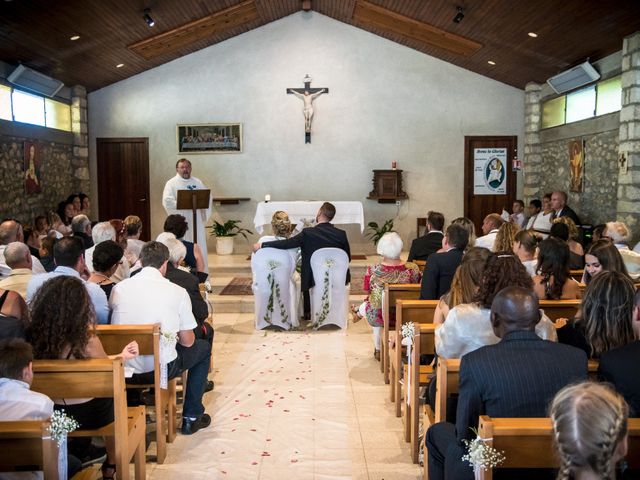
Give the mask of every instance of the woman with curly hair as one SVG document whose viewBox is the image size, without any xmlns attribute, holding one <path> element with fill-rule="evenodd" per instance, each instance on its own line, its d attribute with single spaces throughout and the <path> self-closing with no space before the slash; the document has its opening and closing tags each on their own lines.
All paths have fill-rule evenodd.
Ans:
<svg viewBox="0 0 640 480">
<path fill-rule="evenodd" d="M 96 317 L 92 303 L 82 281 L 72 276 L 60 275 L 47 281 L 37 291 L 31 305 L 31 321 L 26 336 L 33 347 L 35 359 L 93 359 L 108 358 L 100 341 L 95 332 Z M 55 409 L 62 410 L 75 419 L 84 429 L 98 429 L 114 421 L 113 398 L 67 399 L 54 399 Z M 103 478 L 113 478 L 115 471 L 115 437 L 106 437 L 107 458 L 102 467 Z M 138 356 L 138 346 L 135 341 L 128 344 L 119 355 L 124 361 Z"/>
<path fill-rule="evenodd" d="M 591 479 L 616 480 L 616 464 L 626 456 L 628 448 L 627 434 L 628 407 L 624 399 L 607 385 L 591 382 L 584 382 L 566 387 L 557 393 L 551 404 L 550 415 L 553 425 L 555 445 L 561 463 L 557 480 L 586 480 Z"/>
<path fill-rule="evenodd" d="M 515 235 L 512 250 L 520 260 L 531 277 L 535 277 L 536 273 L 535 273 L 537 265 L 536 254 L 537 247 L 542 238 L 539 234 L 532 230 L 521 230 Z"/>
<path fill-rule="evenodd" d="M 592 243 L 585 254 L 585 267 L 582 282 L 588 285 L 595 275 L 604 271 L 616 271 L 628 275 L 628 273 L 622 257 L 619 251 L 611 241 L 607 239 L 600 239 Z"/>
<path fill-rule="evenodd" d="M 581 298 L 581 293 L 579 283 L 570 276 L 569 263 L 569 248 L 567 244 L 561 240 L 550 236 L 539 244 L 538 262 L 536 271 L 537 275 L 533 279 L 535 292 L 541 300 L 558 300 L 577 299 Z"/>
<path fill-rule="evenodd" d="M 451 309 L 444 323 L 435 330 L 435 344 L 438 355 L 445 358 L 458 358 L 485 345 L 490 345 L 498 343 L 500 339 L 496 336 L 491 325 L 490 314 L 491 305 L 496 294 L 508 286 L 517 286 L 528 289 L 532 289 L 533 283 L 519 259 L 513 253 L 507 252 L 490 253 L 480 284 L 479 290 L 474 298 L 473 303 L 460 304 Z M 538 336 L 546 340 L 556 341 L 557 337 L 553 323 L 542 312 L 541 319 L 535 329 Z"/>
<path fill-rule="evenodd" d="M 496 236 L 493 249 L 497 252 L 506 251 L 512 251 L 515 238 L 516 234 L 520 231 L 520 227 L 516 223 L 510 222 L 504 222 L 500 227 Z"/>
</svg>

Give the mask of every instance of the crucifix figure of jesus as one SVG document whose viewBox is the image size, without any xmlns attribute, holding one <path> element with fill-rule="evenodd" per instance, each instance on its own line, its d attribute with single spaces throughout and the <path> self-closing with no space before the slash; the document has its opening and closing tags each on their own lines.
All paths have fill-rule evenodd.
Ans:
<svg viewBox="0 0 640 480">
<path fill-rule="evenodd" d="M 311 79 L 308 74 L 307 74 L 303 80 L 304 82 L 304 88 L 287 88 L 287 94 L 292 94 L 303 100 L 303 114 L 305 121 L 305 143 L 311 143 L 311 124 L 314 113 L 313 104 L 313 100 L 324 93 L 329 93 L 328 88 L 310 88 Z"/>
</svg>

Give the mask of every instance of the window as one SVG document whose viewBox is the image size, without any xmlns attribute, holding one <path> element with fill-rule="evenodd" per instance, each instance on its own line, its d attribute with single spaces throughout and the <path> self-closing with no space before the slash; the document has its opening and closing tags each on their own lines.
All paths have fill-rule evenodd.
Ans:
<svg viewBox="0 0 640 480">
<path fill-rule="evenodd" d="M 596 92 L 596 86 L 594 85 L 566 94 L 566 123 L 570 123 L 595 116 Z"/>
<path fill-rule="evenodd" d="M 565 114 L 566 96 L 562 96 L 549 101 L 548 101 L 543 104 L 542 122 L 542 128 L 547 128 L 565 124 Z"/>
<path fill-rule="evenodd" d="M 11 99 L 11 88 L 7 86 L 0 84 L 0 119 L 9 120 L 9 121 L 13 120 L 12 112 Z"/>
<path fill-rule="evenodd" d="M 13 89 L 12 95 L 14 119 L 15 121 L 45 126 L 44 103 L 44 98 Z"/>
<path fill-rule="evenodd" d="M 621 91 L 621 77 L 619 76 L 598 83 L 598 90 L 596 111 L 596 115 L 601 115 L 621 110 L 621 102 L 622 98 Z"/>
<path fill-rule="evenodd" d="M 46 126 L 50 128 L 54 128 L 60 130 L 71 131 L 71 114 L 69 105 L 53 100 L 47 98 L 45 101 L 45 112 Z"/>
<path fill-rule="evenodd" d="M 4 84 L 0 84 L 0 119 L 22 122 L 71 132 L 71 108 L 68 104 L 48 98 L 14 89 Z"/>
</svg>

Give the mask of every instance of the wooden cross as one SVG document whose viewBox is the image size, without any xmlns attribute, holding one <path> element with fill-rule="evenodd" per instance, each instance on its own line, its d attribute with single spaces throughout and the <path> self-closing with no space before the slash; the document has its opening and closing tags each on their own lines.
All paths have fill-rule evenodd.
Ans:
<svg viewBox="0 0 640 480">
<path fill-rule="evenodd" d="M 304 101 L 303 113 L 305 120 L 305 143 L 311 143 L 311 124 L 314 112 L 313 109 L 313 100 L 322 94 L 329 93 L 329 88 L 313 88 L 310 86 L 311 80 L 308 73 L 303 80 L 304 84 L 304 88 L 286 88 L 286 94 L 293 94 Z"/>
</svg>

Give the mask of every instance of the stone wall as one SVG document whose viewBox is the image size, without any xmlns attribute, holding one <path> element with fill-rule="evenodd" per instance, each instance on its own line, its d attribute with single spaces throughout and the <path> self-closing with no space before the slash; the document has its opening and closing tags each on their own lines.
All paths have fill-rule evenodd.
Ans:
<svg viewBox="0 0 640 480">
<path fill-rule="evenodd" d="M 617 212 L 618 170 L 617 164 L 618 148 L 618 130 L 612 130 L 606 132 L 585 136 L 579 136 L 574 139 L 585 139 L 584 192 L 578 193 L 569 191 L 570 174 L 569 169 L 569 155 L 568 144 L 571 139 L 562 139 L 542 144 L 542 155 L 543 161 L 539 169 L 539 187 L 540 195 L 555 190 L 563 190 L 569 194 L 568 204 L 577 212 L 583 222 L 595 225 L 616 219 Z"/>
</svg>

